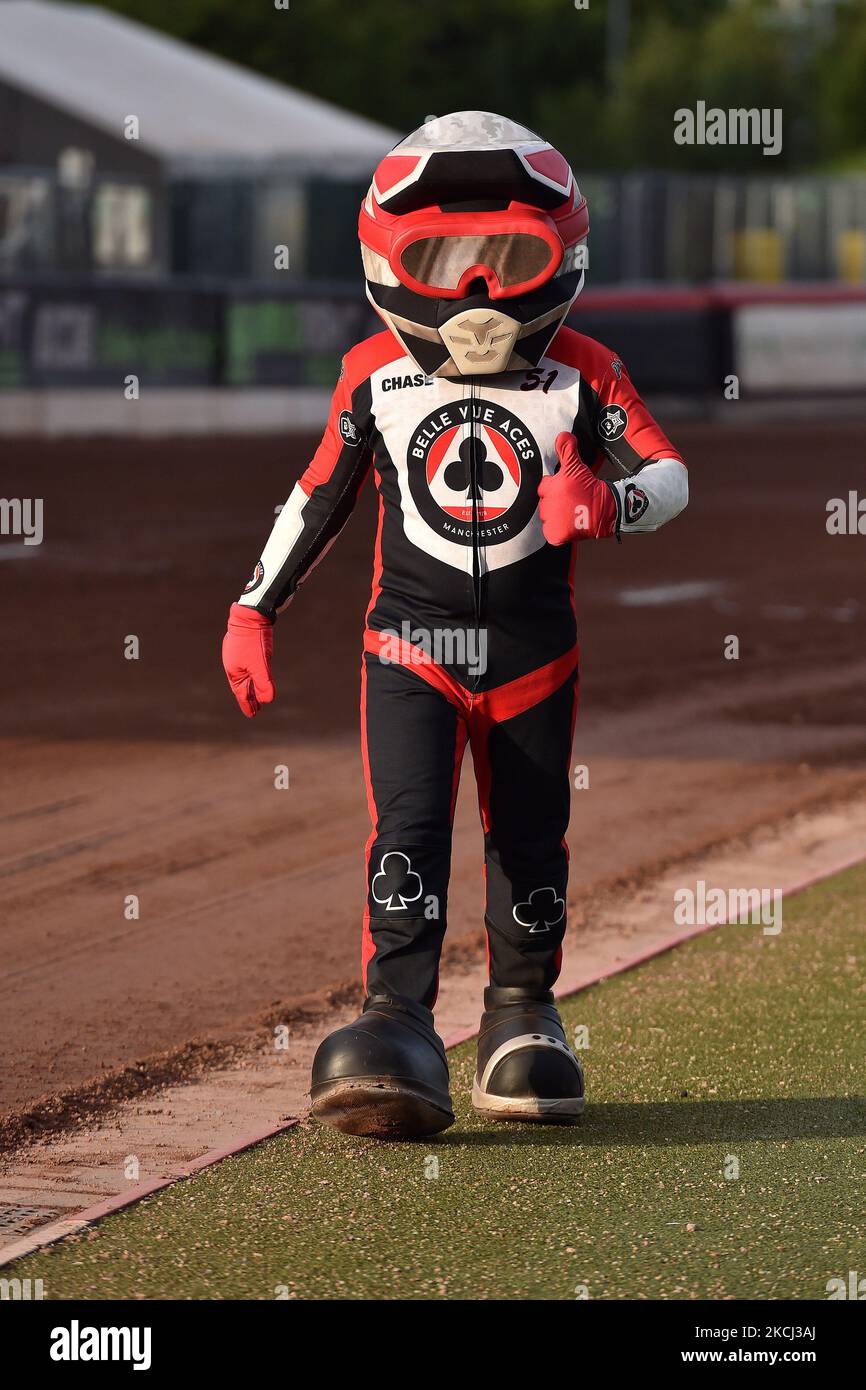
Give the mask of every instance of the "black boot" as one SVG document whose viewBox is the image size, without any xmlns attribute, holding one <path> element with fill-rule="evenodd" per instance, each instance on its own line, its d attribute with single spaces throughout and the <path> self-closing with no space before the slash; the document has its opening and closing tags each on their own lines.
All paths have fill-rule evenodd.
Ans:
<svg viewBox="0 0 866 1390">
<path fill-rule="evenodd" d="M 433 1028 L 433 1015 L 428 1009 L 401 996 L 380 994 L 366 999 L 361 1017 L 331 1034 L 318 1046 L 312 1071 L 312 1113 L 315 1118 L 346 1133 L 386 1139 L 406 1139 L 435 1134 L 455 1122 L 449 1092 L 449 1073 L 444 1047 Z"/>
<path fill-rule="evenodd" d="M 477 1071 L 472 1093 L 473 1108 L 486 1117 L 499 1120 L 572 1122 L 584 1109 L 584 1081 L 580 1063 L 568 1045 L 552 993 L 490 986 L 484 992 L 485 1011 L 481 1021 L 477 1049 Z"/>
</svg>

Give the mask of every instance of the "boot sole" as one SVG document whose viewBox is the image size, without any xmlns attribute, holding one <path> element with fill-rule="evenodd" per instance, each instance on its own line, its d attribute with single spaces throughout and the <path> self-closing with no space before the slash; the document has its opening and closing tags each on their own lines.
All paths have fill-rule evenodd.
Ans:
<svg viewBox="0 0 866 1390">
<path fill-rule="evenodd" d="M 584 1113 L 585 1097 L 576 1097 L 549 1099 L 534 1097 L 509 1097 L 494 1095 L 482 1092 L 476 1080 L 473 1084 L 471 1100 L 474 1110 L 488 1120 L 539 1123 L 574 1123 Z"/>
<path fill-rule="evenodd" d="M 311 1115 L 319 1122 L 351 1135 L 388 1140 L 414 1139 L 442 1132 L 455 1122 L 449 1099 L 416 1082 L 403 1081 L 392 1077 L 365 1077 L 335 1080 L 313 1090 Z"/>
</svg>

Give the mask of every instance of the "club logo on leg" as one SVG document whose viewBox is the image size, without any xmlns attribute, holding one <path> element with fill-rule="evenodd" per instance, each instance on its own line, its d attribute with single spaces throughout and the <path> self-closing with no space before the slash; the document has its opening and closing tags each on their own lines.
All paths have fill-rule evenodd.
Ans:
<svg viewBox="0 0 866 1390">
<path fill-rule="evenodd" d="M 551 928 L 562 922 L 565 914 L 565 900 L 558 895 L 554 887 L 543 887 L 530 891 L 527 901 L 516 904 L 512 909 L 514 920 L 522 927 L 527 928 L 530 934 L 540 934 L 549 932 Z"/>
<path fill-rule="evenodd" d="M 406 911 L 410 903 L 416 902 L 422 897 L 423 887 L 420 875 L 412 869 L 410 857 L 399 851 L 388 851 L 382 857 L 378 873 L 373 878 L 371 884 L 371 893 L 374 900 L 385 907 L 386 911 Z"/>
</svg>

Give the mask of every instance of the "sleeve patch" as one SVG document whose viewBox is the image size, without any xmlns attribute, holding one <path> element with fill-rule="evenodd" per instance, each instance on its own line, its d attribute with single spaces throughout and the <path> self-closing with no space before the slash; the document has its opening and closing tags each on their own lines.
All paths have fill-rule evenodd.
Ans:
<svg viewBox="0 0 866 1390">
<path fill-rule="evenodd" d="M 260 586 L 264 578 L 264 568 L 260 559 L 254 569 L 253 573 L 244 588 L 243 593 L 249 593 Z"/>
<path fill-rule="evenodd" d="M 343 410 L 340 414 L 338 423 L 339 433 L 344 443 L 349 446 L 355 447 L 361 443 L 361 436 L 353 419 L 351 412 L 347 410 Z"/>
<path fill-rule="evenodd" d="M 600 437 L 607 443 L 615 442 L 623 437 L 628 427 L 629 419 L 627 410 L 621 405 L 615 403 L 604 406 L 599 412 L 597 422 L 597 429 Z"/>
<path fill-rule="evenodd" d="M 630 483 L 625 487 L 623 503 L 624 520 L 625 524 L 634 524 L 647 510 L 649 506 L 649 499 L 647 493 L 636 484 Z"/>
</svg>

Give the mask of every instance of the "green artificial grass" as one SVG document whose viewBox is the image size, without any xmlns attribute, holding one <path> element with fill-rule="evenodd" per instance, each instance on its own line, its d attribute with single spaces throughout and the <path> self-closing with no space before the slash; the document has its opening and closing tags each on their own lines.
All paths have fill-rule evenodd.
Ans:
<svg viewBox="0 0 866 1390">
<path fill-rule="evenodd" d="M 43 1278 L 46 1298 L 226 1299 L 323 1298 L 352 1299 L 624 1299 L 827 1298 L 827 1280 L 866 1270 L 866 1081 L 864 1073 L 866 866 L 859 866 L 786 902 L 781 934 L 765 937 L 758 925 L 726 925 L 564 1002 L 566 1029 L 587 1026 L 588 1112 L 575 1128 L 482 1124 L 468 1104 L 475 1047 L 469 1043 L 450 1055 L 457 1124 L 435 1140 L 405 1145 L 353 1139 L 308 1124 L 204 1172 L 2 1272 L 9 1277 Z"/>
</svg>

